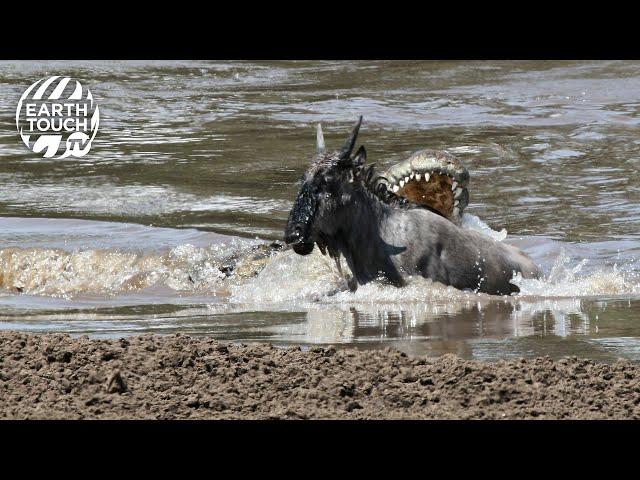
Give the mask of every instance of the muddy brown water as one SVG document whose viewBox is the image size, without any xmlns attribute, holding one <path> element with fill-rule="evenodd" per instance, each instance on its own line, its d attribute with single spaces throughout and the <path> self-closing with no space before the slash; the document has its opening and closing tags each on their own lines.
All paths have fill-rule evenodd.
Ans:
<svg viewBox="0 0 640 480">
<path fill-rule="evenodd" d="M 411 354 L 454 353 L 469 359 L 574 355 L 608 362 L 618 357 L 640 361 L 640 186 L 636 178 L 640 160 L 640 62 L 109 62 L 0 62 L 0 325 L 0 329 L 115 337 L 146 332 L 209 335 L 219 340 L 267 341 L 280 345 L 349 345 L 368 349 L 392 346 Z M 304 258 L 287 253 L 274 257 L 257 278 L 245 281 L 220 280 L 218 264 L 226 256 L 267 240 L 279 239 L 301 175 L 314 146 L 315 124 L 322 121 L 328 147 L 337 147 L 358 115 L 365 116 L 360 140 L 367 148 L 369 159 L 384 168 L 422 148 L 446 149 L 463 160 L 471 174 L 470 201 L 463 224 L 524 249 L 546 272 L 542 281 L 517 281 L 523 293 L 509 298 L 464 293 L 414 278 L 404 290 L 372 283 L 354 294 L 327 295 L 341 281 L 331 262 L 316 253 Z M 101 108 L 101 126 L 90 154 L 80 159 L 50 160 L 39 158 L 24 147 L 15 128 L 15 109 L 20 95 L 32 82 L 49 75 L 70 75 L 87 85 Z"/>
</svg>

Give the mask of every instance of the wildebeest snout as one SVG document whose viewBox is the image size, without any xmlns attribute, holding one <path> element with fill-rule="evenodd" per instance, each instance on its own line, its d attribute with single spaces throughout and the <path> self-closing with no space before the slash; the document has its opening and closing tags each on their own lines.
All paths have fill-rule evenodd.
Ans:
<svg viewBox="0 0 640 480">
<path fill-rule="evenodd" d="M 305 225 L 299 224 L 294 224 L 292 225 L 287 225 L 287 229 L 285 231 L 285 242 L 293 246 L 293 249 L 297 254 L 304 255 L 311 253 L 314 247 L 314 243 L 305 238 Z"/>
<path fill-rule="evenodd" d="M 299 254 L 304 255 L 310 254 L 314 247 L 314 242 L 312 238 L 312 230 L 318 206 L 318 203 L 310 185 L 305 183 L 302 187 L 290 212 L 285 231 L 285 242 L 293 246 L 294 251 Z"/>
</svg>

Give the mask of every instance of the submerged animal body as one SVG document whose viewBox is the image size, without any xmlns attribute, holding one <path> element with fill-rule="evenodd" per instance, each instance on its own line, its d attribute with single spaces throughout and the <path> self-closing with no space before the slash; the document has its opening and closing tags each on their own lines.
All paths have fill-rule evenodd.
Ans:
<svg viewBox="0 0 640 480">
<path fill-rule="evenodd" d="M 302 180 L 301 188 L 290 214 L 285 231 L 285 242 L 293 246 L 294 252 L 304 255 L 310 253 L 316 243 L 322 251 L 337 259 L 342 255 L 353 275 L 352 288 L 381 277 L 399 287 L 405 284 L 407 276 L 418 275 L 458 288 L 494 294 L 510 294 L 520 290 L 510 282 L 515 272 L 526 278 L 539 276 L 539 270 L 532 260 L 516 248 L 490 238 L 478 232 L 461 228 L 456 224 L 468 202 L 467 186 L 469 175 L 458 160 L 446 153 L 427 150 L 418 153 L 377 177 L 373 165 L 365 167 L 366 153 L 363 145 L 352 155 L 361 121 L 361 117 L 341 151 L 326 153 L 320 126 L 318 130 L 318 152 Z"/>
</svg>

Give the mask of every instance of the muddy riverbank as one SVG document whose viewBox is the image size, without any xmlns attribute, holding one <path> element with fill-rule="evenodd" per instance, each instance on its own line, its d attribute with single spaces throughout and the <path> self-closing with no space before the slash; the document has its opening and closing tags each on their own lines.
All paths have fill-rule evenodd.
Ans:
<svg viewBox="0 0 640 480">
<path fill-rule="evenodd" d="M 605 364 L 574 358 L 556 361 L 546 358 L 503 360 L 493 363 L 464 360 L 452 355 L 432 359 L 410 356 L 395 350 L 360 351 L 355 349 L 315 348 L 305 351 L 295 348 L 282 349 L 266 344 L 244 345 L 221 343 L 207 337 L 143 335 L 112 340 L 101 340 L 57 334 L 34 335 L 17 332 L 1 332 L 0 337 L 0 418 L 69 419 L 136 418 L 163 419 L 294 419 L 298 418 L 371 419 L 409 418 L 414 419 L 589 418 L 619 419 L 640 418 L 640 396 L 639 365 L 626 360 Z"/>
</svg>

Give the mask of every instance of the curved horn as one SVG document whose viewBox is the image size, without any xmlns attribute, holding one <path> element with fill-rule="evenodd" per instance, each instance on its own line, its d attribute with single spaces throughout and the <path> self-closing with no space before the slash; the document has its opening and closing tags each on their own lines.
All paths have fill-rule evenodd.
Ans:
<svg viewBox="0 0 640 480">
<path fill-rule="evenodd" d="M 321 125 L 319 122 L 317 125 L 317 153 L 322 155 L 325 151 L 325 144 Z"/>
<path fill-rule="evenodd" d="M 347 158 L 351 153 L 355 145 L 357 137 L 362 121 L 363 117 L 360 116 L 350 135 L 339 154 L 339 158 L 343 159 Z"/>
</svg>

